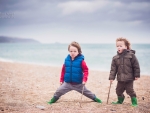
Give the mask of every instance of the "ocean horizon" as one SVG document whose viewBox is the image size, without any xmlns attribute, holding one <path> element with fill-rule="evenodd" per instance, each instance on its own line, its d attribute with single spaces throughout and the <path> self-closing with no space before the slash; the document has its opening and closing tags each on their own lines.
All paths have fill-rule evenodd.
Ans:
<svg viewBox="0 0 150 113">
<path fill-rule="evenodd" d="M 12 43 L 0 43 L 0 61 L 10 62 L 14 62 L 25 63 L 42 65 L 51 66 L 55 66 L 62 67 L 62 66 L 67 55 L 69 54 L 68 49 L 68 44 L 55 43 L 51 44 L 44 44 L 38 43 L 32 44 Z M 115 44 L 79 44 L 81 45 L 82 53 L 84 56 L 85 57 L 85 61 L 90 70 L 106 71 L 109 72 L 110 70 L 111 63 L 113 56 L 117 54 L 117 50 L 116 49 Z M 136 53 L 135 54 L 139 62 L 141 70 L 141 75 L 150 75 L 150 44 L 132 44 L 132 49 L 136 51 Z"/>
</svg>

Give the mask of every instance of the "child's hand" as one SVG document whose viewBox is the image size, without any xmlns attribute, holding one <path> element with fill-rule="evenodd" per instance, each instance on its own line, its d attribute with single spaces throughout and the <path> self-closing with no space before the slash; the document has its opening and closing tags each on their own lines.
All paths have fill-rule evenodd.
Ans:
<svg viewBox="0 0 150 113">
<path fill-rule="evenodd" d="M 62 83 L 64 82 L 60 82 L 60 85 L 64 84 Z"/>
<path fill-rule="evenodd" d="M 110 84 L 111 83 L 115 80 L 110 80 Z"/>
<path fill-rule="evenodd" d="M 138 77 L 135 77 L 135 80 L 138 80 Z"/>
<path fill-rule="evenodd" d="M 82 84 L 85 85 L 87 83 L 83 81 Z"/>
</svg>

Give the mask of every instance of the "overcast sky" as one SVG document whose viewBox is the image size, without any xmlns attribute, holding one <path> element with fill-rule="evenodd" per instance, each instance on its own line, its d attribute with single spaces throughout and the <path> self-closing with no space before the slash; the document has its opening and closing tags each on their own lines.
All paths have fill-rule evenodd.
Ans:
<svg viewBox="0 0 150 113">
<path fill-rule="evenodd" d="M 121 37 L 125 37 L 129 39 L 133 43 L 150 43 L 150 0 L 0 0 L 0 36 L 8 36 L 22 38 L 32 38 L 44 43 L 55 43 L 53 42 L 69 43 L 72 41 L 77 41 L 80 43 L 115 43 L 116 38 Z"/>
</svg>

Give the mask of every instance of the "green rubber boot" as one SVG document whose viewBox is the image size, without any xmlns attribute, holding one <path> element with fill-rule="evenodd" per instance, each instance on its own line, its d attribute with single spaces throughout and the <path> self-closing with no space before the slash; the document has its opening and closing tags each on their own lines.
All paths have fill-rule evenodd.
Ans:
<svg viewBox="0 0 150 113">
<path fill-rule="evenodd" d="M 122 104 L 124 100 L 124 97 L 118 97 L 118 101 L 116 102 L 112 102 L 112 104 Z"/>
<path fill-rule="evenodd" d="M 94 100 L 95 102 L 102 103 L 102 101 L 98 98 L 96 97 Z"/>
<path fill-rule="evenodd" d="M 138 106 L 137 102 L 137 98 L 136 97 L 132 97 L 131 100 L 132 103 L 131 106 L 136 107 Z"/>
<path fill-rule="evenodd" d="M 50 104 L 54 103 L 58 100 L 53 97 L 49 102 L 46 103 Z"/>
</svg>

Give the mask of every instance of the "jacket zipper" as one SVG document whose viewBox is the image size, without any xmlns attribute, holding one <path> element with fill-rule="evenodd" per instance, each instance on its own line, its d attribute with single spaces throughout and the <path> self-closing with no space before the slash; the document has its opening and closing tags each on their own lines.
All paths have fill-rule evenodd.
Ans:
<svg viewBox="0 0 150 113">
<path fill-rule="evenodd" d="M 123 59 L 123 71 L 125 74 L 124 62 L 124 56 Z"/>
</svg>

